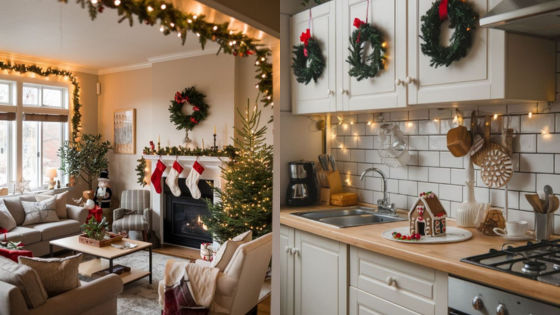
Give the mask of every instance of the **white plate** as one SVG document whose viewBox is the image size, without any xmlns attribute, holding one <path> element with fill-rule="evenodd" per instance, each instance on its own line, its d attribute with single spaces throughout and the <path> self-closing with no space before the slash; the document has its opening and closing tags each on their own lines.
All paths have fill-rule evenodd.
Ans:
<svg viewBox="0 0 560 315">
<path fill-rule="evenodd" d="M 518 236 L 498 235 L 507 240 L 515 241 L 519 241 L 532 240 L 534 239 L 534 236 L 532 235 Z"/>
<path fill-rule="evenodd" d="M 466 230 L 454 227 L 447 227 L 447 232 L 445 235 L 434 237 L 426 237 L 422 236 L 420 240 L 409 241 L 401 240 L 393 238 L 393 232 L 400 233 L 404 235 L 409 235 L 410 233 L 409 227 L 401 227 L 399 228 L 394 228 L 387 230 L 382 233 L 382 236 L 387 239 L 394 241 L 406 243 L 431 244 L 442 243 L 448 243 L 459 242 L 467 240 L 472 237 L 472 233 Z"/>
</svg>

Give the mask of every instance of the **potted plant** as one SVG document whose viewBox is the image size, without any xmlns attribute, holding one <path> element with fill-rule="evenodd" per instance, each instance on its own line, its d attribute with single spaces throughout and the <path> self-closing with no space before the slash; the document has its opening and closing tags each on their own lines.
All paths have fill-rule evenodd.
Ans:
<svg viewBox="0 0 560 315">
<path fill-rule="evenodd" d="M 104 239 L 106 232 L 108 228 L 108 224 L 105 217 L 102 218 L 101 222 L 98 223 L 96 219 L 92 216 L 89 220 L 89 221 L 85 223 L 81 226 L 83 229 L 88 238 L 89 238 L 93 240 L 100 241 Z"/>
<path fill-rule="evenodd" d="M 94 192 L 93 189 L 93 182 L 100 171 L 107 169 L 109 163 L 106 155 L 112 148 L 110 141 L 101 142 L 101 135 L 83 134 L 79 141 L 74 142 L 66 141 L 62 147 L 58 151 L 58 156 L 61 157 L 61 165 L 60 170 L 74 179 L 76 184 L 80 178 L 88 184 L 88 189 L 83 194 L 86 199 L 93 199 Z"/>
</svg>

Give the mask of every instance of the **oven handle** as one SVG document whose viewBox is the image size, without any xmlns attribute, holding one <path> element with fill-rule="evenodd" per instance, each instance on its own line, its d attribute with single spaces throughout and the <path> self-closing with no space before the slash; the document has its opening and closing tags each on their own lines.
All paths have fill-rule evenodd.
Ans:
<svg viewBox="0 0 560 315">
<path fill-rule="evenodd" d="M 451 315 L 470 315 L 468 314 L 463 312 L 450 308 L 448 310 L 448 314 Z"/>
</svg>

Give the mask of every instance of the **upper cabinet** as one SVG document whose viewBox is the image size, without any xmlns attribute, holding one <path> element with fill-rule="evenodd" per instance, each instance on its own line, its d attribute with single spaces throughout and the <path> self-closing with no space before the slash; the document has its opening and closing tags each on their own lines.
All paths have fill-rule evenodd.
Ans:
<svg viewBox="0 0 560 315">
<path fill-rule="evenodd" d="M 298 83 L 292 73 L 292 111 L 297 114 L 355 111 L 401 108 L 413 105 L 470 102 L 485 104 L 531 101 L 553 101 L 555 97 L 555 41 L 531 37 L 478 27 L 474 30 L 473 43 L 466 57 L 454 62 L 448 67 L 443 66 L 437 68 L 430 66 L 430 58 L 421 52 L 421 18 L 431 7 L 433 1 L 415 0 L 370 0 L 368 9 L 368 0 L 344 0 L 328 2 L 312 9 L 310 21 L 309 9 L 292 17 L 291 45 L 298 45 L 300 36 L 310 24 L 312 36 L 321 43 L 326 63 L 325 71 L 316 83 L 312 81 L 307 85 Z M 350 65 L 348 61 L 351 34 L 356 29 L 353 25 L 355 17 L 366 21 L 366 14 L 369 23 L 381 31 L 385 39 L 386 51 L 385 69 L 372 78 L 359 80 L 349 75 Z M 481 17 L 498 2 L 497 0 L 468 0 Z M 448 28 L 450 22 L 446 21 L 442 24 L 441 44 L 446 46 L 453 30 Z M 364 49 L 366 57 L 372 50 L 367 43 Z"/>
</svg>

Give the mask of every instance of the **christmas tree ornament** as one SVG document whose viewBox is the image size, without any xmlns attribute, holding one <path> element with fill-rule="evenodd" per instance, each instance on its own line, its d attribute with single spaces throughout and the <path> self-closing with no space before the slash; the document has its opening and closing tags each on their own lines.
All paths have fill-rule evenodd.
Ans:
<svg viewBox="0 0 560 315">
<path fill-rule="evenodd" d="M 197 91 L 194 86 L 185 89 L 183 92 L 176 92 L 174 99 L 169 107 L 170 117 L 170 121 L 175 124 L 177 130 L 186 130 L 186 135 L 182 143 L 188 144 L 192 142 L 187 133 L 190 131 L 208 116 L 209 105 L 204 102 L 205 95 Z M 193 112 L 189 115 L 183 115 L 183 105 L 186 104 L 193 106 Z"/>
<path fill-rule="evenodd" d="M 19 181 L 14 181 L 10 182 L 14 185 L 13 188 L 14 194 L 18 193 L 22 194 L 26 191 L 31 192 L 29 185 L 30 184 L 30 180 L 26 180 L 22 177 Z"/>
<path fill-rule="evenodd" d="M 478 15 L 470 4 L 461 0 L 440 0 L 434 2 L 432 6 L 421 19 L 422 22 L 420 38 L 425 41 L 421 45 L 422 54 L 431 57 L 430 66 L 435 67 L 444 66 L 448 67 L 452 63 L 465 57 L 469 49 L 472 45 L 473 32 L 478 24 Z M 446 20 L 450 20 L 449 28 L 454 29 L 454 32 L 450 39 L 450 45 L 446 47 L 440 45 L 441 25 Z"/>
<path fill-rule="evenodd" d="M 368 23 L 369 9 L 369 0 L 367 2 L 366 18 L 365 22 L 356 17 L 352 26 L 356 27 L 349 40 L 350 40 L 349 54 L 347 61 L 351 66 L 349 71 L 349 75 L 357 78 L 358 81 L 375 77 L 379 71 L 384 69 L 386 58 L 385 53 L 387 45 L 380 31 L 372 25 Z M 369 56 L 363 58 L 364 47 L 367 42 L 369 42 L 372 50 Z"/>
<path fill-rule="evenodd" d="M 303 31 L 300 37 L 301 44 L 293 46 L 293 53 L 295 57 L 291 59 L 293 60 L 292 67 L 296 79 L 299 83 L 303 83 L 307 85 L 312 78 L 316 82 L 323 72 L 325 67 L 325 61 L 319 44 L 316 40 L 312 38 L 310 30 L 311 16 L 311 10 L 309 10 L 309 18 L 308 27 L 304 33 Z"/>
<path fill-rule="evenodd" d="M 198 183 L 200 176 L 204 171 L 204 167 L 197 161 L 195 161 L 192 167 L 192 169 L 188 176 L 186 180 L 186 184 L 191 193 L 192 197 L 195 199 L 200 199 L 201 195 L 201 193 L 198 187 Z"/>
<path fill-rule="evenodd" d="M 166 168 L 167 168 L 165 164 L 163 164 L 161 160 L 158 160 L 156 167 L 151 177 L 151 181 L 154 188 L 157 193 L 160 194 L 162 190 L 161 179 L 162 175 Z"/>
<path fill-rule="evenodd" d="M 175 161 L 166 179 L 166 184 L 170 187 L 171 191 L 174 196 L 178 197 L 181 195 L 181 191 L 178 185 L 178 179 L 181 173 L 183 172 L 184 168 L 176 161 Z"/>
</svg>

